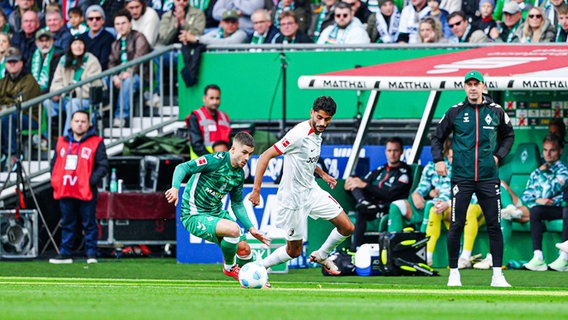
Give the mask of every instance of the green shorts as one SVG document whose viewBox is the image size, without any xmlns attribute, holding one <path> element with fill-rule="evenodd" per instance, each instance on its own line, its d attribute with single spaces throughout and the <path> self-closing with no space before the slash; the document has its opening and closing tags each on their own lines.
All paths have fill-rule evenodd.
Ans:
<svg viewBox="0 0 568 320">
<path fill-rule="evenodd" d="M 224 210 L 215 216 L 205 214 L 189 215 L 184 215 L 181 217 L 181 221 L 185 228 L 193 235 L 203 239 L 214 243 L 219 244 L 221 239 L 216 235 L 216 226 L 221 219 L 229 220 L 235 222 L 235 221 L 228 211 Z M 246 236 L 241 232 L 241 241 L 246 239 Z"/>
</svg>

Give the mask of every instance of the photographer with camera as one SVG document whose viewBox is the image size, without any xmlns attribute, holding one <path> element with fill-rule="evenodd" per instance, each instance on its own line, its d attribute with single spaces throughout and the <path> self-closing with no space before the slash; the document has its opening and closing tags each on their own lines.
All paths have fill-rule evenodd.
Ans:
<svg viewBox="0 0 568 320">
<path fill-rule="evenodd" d="M 356 215 L 355 230 L 352 238 L 350 250 L 354 253 L 359 246 L 363 244 L 363 239 L 367 222 L 380 218 L 389 213 L 389 207 L 390 203 L 396 200 L 408 198 L 412 184 L 411 168 L 405 163 L 400 160 L 403 153 L 403 143 L 401 139 L 397 137 L 387 139 L 385 153 L 388 163 L 368 173 L 364 178 L 356 177 L 348 177 L 345 183 L 345 190 L 350 191 L 357 202 L 356 207 Z"/>
</svg>

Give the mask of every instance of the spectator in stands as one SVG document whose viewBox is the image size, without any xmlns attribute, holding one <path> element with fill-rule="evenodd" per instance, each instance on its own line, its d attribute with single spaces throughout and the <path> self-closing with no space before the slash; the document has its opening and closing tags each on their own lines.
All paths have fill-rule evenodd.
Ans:
<svg viewBox="0 0 568 320">
<path fill-rule="evenodd" d="M 279 17 L 280 33 L 274 38 L 273 42 L 276 43 L 290 44 L 297 43 L 313 43 L 312 39 L 299 29 L 299 25 L 297 21 L 296 11 L 284 11 Z"/>
<path fill-rule="evenodd" d="M 81 35 L 80 37 L 85 43 L 89 52 L 96 56 L 101 66 L 103 71 L 107 69 L 112 43 L 115 39 L 112 34 L 103 28 L 106 20 L 106 16 L 101 6 L 97 5 L 92 5 L 87 8 L 85 15 L 87 18 L 87 24 L 89 28 L 89 31 Z"/>
<path fill-rule="evenodd" d="M 173 10 L 166 12 L 160 21 L 158 43 L 160 45 L 168 45 L 176 43 L 194 42 L 198 42 L 199 36 L 203 35 L 205 29 L 206 21 L 204 13 L 190 5 L 188 0 L 175 0 Z"/>
<path fill-rule="evenodd" d="M 199 42 L 207 45 L 210 44 L 233 44 L 246 43 L 248 38 L 247 33 L 239 28 L 239 15 L 237 11 L 233 10 L 228 10 L 223 13 L 221 22 L 220 23 L 220 27 L 216 30 L 211 31 L 203 36 L 197 39 Z"/>
<path fill-rule="evenodd" d="M 335 23 L 323 30 L 317 42 L 319 44 L 337 44 L 341 45 L 354 44 L 366 44 L 370 43 L 370 38 L 362 24 L 354 18 L 353 11 L 348 3 L 340 2 L 337 5 L 334 11 L 334 15 Z"/>
<path fill-rule="evenodd" d="M 126 0 L 125 8 L 130 12 L 132 19 L 133 30 L 140 32 L 145 36 L 152 49 L 155 45 L 159 36 L 160 19 L 158 15 L 155 10 L 150 7 L 147 7 L 146 0 Z"/>
<path fill-rule="evenodd" d="M 5 9 L 0 8 L 0 33 L 12 34 L 12 32 L 13 30 L 8 22 L 8 18 L 4 10 Z"/>
<path fill-rule="evenodd" d="M 556 26 L 560 24 L 559 15 L 559 14 L 558 10 L 566 4 L 566 0 L 549 0 L 545 2 L 544 11 L 544 16 L 549 19 L 549 20 L 553 26 Z"/>
<path fill-rule="evenodd" d="M 86 50 L 86 44 L 82 38 L 76 37 L 72 41 L 66 52 L 57 65 L 50 89 L 53 92 L 67 87 L 75 83 L 89 78 L 101 73 L 102 68 L 96 56 Z M 88 110 L 90 106 L 90 97 L 89 92 L 91 87 L 103 85 L 102 81 L 96 80 L 75 89 L 75 90 L 65 96 L 65 100 L 61 102 L 66 114 L 63 133 L 66 134 L 70 128 L 71 116 L 78 110 Z M 60 96 L 56 96 L 49 100 L 44 101 L 44 107 L 49 116 L 54 117 L 60 114 L 59 106 Z M 93 116 L 93 122 L 96 122 Z"/>
<path fill-rule="evenodd" d="M 408 198 L 412 184 L 411 168 L 405 163 L 400 160 L 403 153 L 403 143 L 400 138 L 394 137 L 388 139 L 385 146 L 385 153 L 388 163 L 368 173 L 364 178 L 358 177 L 348 177 L 345 183 L 344 188 L 352 194 L 356 201 L 356 220 L 350 250 L 354 253 L 359 246 L 363 244 L 367 222 L 380 218 L 387 214 L 390 215 L 389 208 L 390 203 L 396 200 Z M 392 214 L 401 215 L 400 211 Z"/>
<path fill-rule="evenodd" d="M 548 134 L 555 135 L 557 136 L 562 140 L 561 143 L 564 144 L 566 140 L 565 138 L 566 134 L 566 126 L 563 120 L 563 118 L 552 118 L 548 126 Z"/>
<path fill-rule="evenodd" d="M 275 27 L 272 24 L 270 13 L 264 9 L 257 9 L 251 16 L 254 31 L 251 37 L 250 44 L 260 44 L 271 43 L 275 37 L 279 34 L 279 30 Z"/>
<path fill-rule="evenodd" d="M 35 43 L 37 48 L 34 52 L 31 61 L 31 73 L 38 83 L 42 94 L 45 94 L 49 92 L 50 85 L 53 79 L 56 67 L 63 53 L 63 51 L 54 45 L 54 40 L 50 31 L 45 29 L 41 29 L 36 32 L 36 39 Z"/>
<path fill-rule="evenodd" d="M 428 6 L 430 7 L 430 11 L 427 16 L 431 16 L 439 20 L 442 25 L 442 31 L 445 38 L 450 38 L 452 35 L 451 29 L 448 24 L 447 19 L 449 15 L 449 13 L 445 10 L 440 8 L 440 0 L 428 0 Z"/>
<path fill-rule="evenodd" d="M 114 33 L 115 29 L 114 26 L 114 22 L 112 18 L 116 13 L 124 8 L 126 0 L 119 0 L 107 1 L 109 0 L 102 1 L 98 1 L 94 0 L 95 2 L 90 4 L 100 4 L 104 11 L 106 17 L 110 17 L 106 21 L 104 27 L 112 34 L 118 36 L 118 35 Z M 170 0 L 166 1 L 167 2 Z"/>
<path fill-rule="evenodd" d="M 5 56 L 7 49 L 11 46 L 10 37 L 7 33 L 0 32 L 0 79 L 4 77 L 6 72 L 5 67 Z"/>
<path fill-rule="evenodd" d="M 442 31 L 442 26 L 439 20 L 432 17 L 425 17 L 419 22 L 419 26 L 418 43 L 435 43 L 446 42 L 446 40 L 443 36 Z"/>
<path fill-rule="evenodd" d="M 193 111 L 185 120 L 189 130 L 191 150 L 191 159 L 213 152 L 213 144 L 218 141 L 230 141 L 231 128 L 229 116 L 224 112 L 219 110 L 221 99 L 221 91 L 220 87 L 214 84 L 205 86 L 203 100 L 203 106 Z"/>
<path fill-rule="evenodd" d="M 504 20 L 503 14 L 502 14 L 504 11 L 504 7 L 509 3 L 513 3 L 517 4 L 522 13 L 522 16 L 523 20 L 526 20 L 528 12 L 533 6 L 534 1 L 530 0 L 504 0 L 502 1 L 497 1 L 493 16 L 496 21 L 500 21 Z"/>
<path fill-rule="evenodd" d="M 366 29 L 372 43 L 394 43 L 398 40 L 400 19 L 401 13 L 395 5 L 393 0 L 379 0 L 379 11 L 369 17 Z"/>
<path fill-rule="evenodd" d="M 11 47 L 7 49 L 4 57 L 6 62 L 6 75 L 0 81 L 0 110 L 12 107 L 17 103 L 20 93 L 22 96 L 22 101 L 27 101 L 40 95 L 40 88 L 33 76 L 29 72 L 24 69 L 24 57 L 17 48 Z M 18 114 L 14 112 L 1 118 L 1 131 L 2 161 L 2 165 L 6 164 L 8 169 L 12 168 L 13 162 L 18 159 L 15 157 L 16 149 L 16 136 L 15 131 Z M 27 124 L 31 123 L 31 129 L 38 129 L 38 120 L 37 106 L 24 111 L 21 115 L 21 122 L 27 129 Z"/>
<path fill-rule="evenodd" d="M 451 28 L 453 35 L 449 40 L 449 42 L 456 43 L 482 43 L 490 41 L 483 31 L 475 28 L 472 24 L 470 24 L 464 12 L 458 11 L 453 13 L 448 16 L 448 23 Z"/>
<path fill-rule="evenodd" d="M 266 9 L 270 10 L 272 15 L 272 20 L 276 28 L 280 28 L 279 21 L 280 23 L 280 16 L 283 12 L 288 11 L 294 11 L 296 15 L 296 20 L 299 28 L 302 32 L 307 33 L 310 25 L 310 12 L 309 1 L 301 0 L 279 0 L 276 6 L 271 7 Z"/>
<path fill-rule="evenodd" d="M 264 0 L 250 0 L 246 1 L 234 0 L 217 0 L 213 8 L 213 18 L 217 20 L 222 20 L 223 13 L 229 10 L 233 10 L 237 12 L 239 24 L 239 28 L 243 30 L 248 34 L 252 34 L 253 30 L 253 24 L 251 20 L 251 16 L 255 10 L 264 8 Z"/>
<path fill-rule="evenodd" d="M 23 27 L 24 19 L 24 15 L 27 11 L 31 11 L 35 12 L 38 16 L 40 21 L 43 20 L 43 13 L 40 13 L 39 7 L 36 4 L 35 0 L 16 0 L 15 2 L 17 6 L 14 9 L 10 14 L 8 18 L 8 22 L 10 25 L 12 30 L 16 33 L 21 31 Z"/>
<path fill-rule="evenodd" d="M 28 72 L 32 69 L 30 64 L 32 55 L 36 48 L 35 41 L 35 35 L 37 31 L 40 27 L 40 22 L 38 16 L 36 12 L 32 10 L 28 10 L 23 14 L 22 19 L 22 30 L 14 34 L 12 41 L 12 45 L 17 48 L 18 48 L 22 55 L 25 62 L 26 63 L 24 67 Z"/>
<path fill-rule="evenodd" d="M 427 4 L 426 0 L 411 0 L 411 3 L 404 7 L 401 13 L 399 31 L 399 36 L 396 42 L 403 43 L 418 43 L 418 22 L 426 16 L 427 16 L 430 11 L 430 8 Z"/>
<path fill-rule="evenodd" d="M 324 29 L 328 26 L 334 23 L 334 18 L 333 13 L 336 5 L 339 0 L 322 0 L 320 4 L 313 12 L 311 19 L 311 23 L 309 28 L 307 34 L 314 39 L 314 42 L 317 42 L 319 36 Z"/>
<path fill-rule="evenodd" d="M 497 23 L 493 18 L 493 13 L 495 4 L 494 0 L 481 0 L 479 9 L 480 13 L 480 18 L 472 23 L 473 27 L 477 29 L 481 30 L 485 33 L 487 37 L 493 40 L 499 38 L 499 31 Z"/>
<path fill-rule="evenodd" d="M 151 51 L 150 45 L 142 33 L 132 30 L 132 19 L 129 12 L 125 9 L 121 9 L 114 15 L 114 24 L 119 38 L 112 43 L 111 52 L 109 59 L 108 66 L 110 68 L 117 66 L 141 57 L 147 54 Z M 141 73 L 139 73 L 140 65 L 127 69 L 115 75 L 111 79 L 113 84 L 119 91 L 119 96 L 116 100 L 116 106 L 113 125 L 115 127 L 121 127 L 131 125 L 126 121 L 129 119 L 134 93 L 139 90 Z M 143 79 L 147 79 L 146 73 Z M 145 70 L 148 71 L 146 66 Z"/>
<path fill-rule="evenodd" d="M 81 230 L 77 223 L 82 222 L 85 244 L 85 248 L 88 264 L 98 263 L 96 254 L 97 248 L 98 230 L 96 218 L 96 207 L 98 196 L 97 187 L 108 173 L 109 165 L 103 138 L 96 135 L 95 128 L 90 126 L 89 116 L 87 112 L 80 110 L 72 114 L 71 129 L 58 139 L 54 155 L 51 161 L 51 182 L 54 199 L 58 200 L 61 212 L 61 226 L 62 232 L 60 248 L 60 254 L 48 261 L 53 264 L 72 264 L 72 252 L 76 237 Z M 75 183 L 68 183 L 67 179 L 70 175 Z"/>
<path fill-rule="evenodd" d="M 86 33 L 89 29 L 86 23 L 84 18 L 83 11 L 78 7 L 74 7 L 70 9 L 68 13 L 69 17 L 69 23 L 70 27 L 69 30 L 72 36 L 72 37 L 82 35 L 80 34 Z"/>
<path fill-rule="evenodd" d="M 550 42 L 554 42 L 556 35 L 555 27 L 550 22 L 544 15 L 542 9 L 539 7 L 532 7 L 529 11 L 527 19 L 515 32 L 511 41 L 512 42 L 529 43 Z"/>
<path fill-rule="evenodd" d="M 560 161 L 560 157 L 563 151 L 563 144 L 559 137 L 555 135 L 549 135 L 543 139 L 543 155 L 545 163 L 531 173 L 527 186 L 522 195 L 522 201 L 529 208 L 530 214 L 530 227 L 534 253 L 532 259 L 527 263 L 523 265 L 524 268 L 534 271 L 545 271 L 549 268 L 556 271 L 568 271 L 568 253 L 562 251 L 559 257 L 552 263 L 547 266 L 543 256 L 542 247 L 542 241 L 544 229 L 543 221 L 562 219 L 564 225 L 568 225 L 568 215 L 563 215 L 563 205 L 565 189 L 565 183 L 568 179 L 568 168 Z M 564 228 L 562 239 L 564 241 L 568 240 L 568 228 Z"/>
<path fill-rule="evenodd" d="M 567 43 L 568 41 L 568 4 L 565 4 L 557 8 L 558 29 L 556 37 L 556 42 L 559 43 Z"/>
<path fill-rule="evenodd" d="M 54 45 L 62 50 L 66 50 L 68 48 L 71 38 L 71 34 L 68 28 L 63 19 L 62 11 L 56 10 L 51 10 L 46 13 L 46 25 L 49 30 L 53 36 L 54 40 Z"/>
<path fill-rule="evenodd" d="M 372 14 L 372 13 L 369 9 L 366 3 L 365 3 L 360 0 L 342 0 L 340 1 L 348 4 L 351 5 L 351 9 L 355 18 L 357 18 L 362 24 L 366 24 L 367 23 L 369 18 Z"/>
<path fill-rule="evenodd" d="M 456 10 L 458 11 L 462 11 L 469 22 L 473 22 L 479 19 L 480 19 L 480 14 L 479 10 L 480 0 L 462 0 L 462 4 L 460 10 Z"/>
<path fill-rule="evenodd" d="M 516 31 L 523 22 L 522 17 L 522 12 L 520 8 L 516 2 L 511 1 L 504 5 L 503 12 L 503 22 L 499 25 L 501 30 L 499 38 L 495 39 L 498 42 L 504 42 L 511 43 Z"/>
<path fill-rule="evenodd" d="M 462 2 L 462 0 L 442 0 L 440 4 L 440 8 L 445 10 L 450 14 L 456 11 L 457 11 L 461 10 Z"/>
</svg>

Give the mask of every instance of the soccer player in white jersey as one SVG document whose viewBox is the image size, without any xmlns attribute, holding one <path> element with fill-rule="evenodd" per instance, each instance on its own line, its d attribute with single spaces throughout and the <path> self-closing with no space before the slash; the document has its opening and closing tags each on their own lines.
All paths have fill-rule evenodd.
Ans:
<svg viewBox="0 0 568 320">
<path fill-rule="evenodd" d="M 320 263 L 327 272 L 333 275 L 339 275 L 340 271 L 332 260 L 328 259 L 329 253 L 354 232 L 354 226 L 341 206 L 329 193 L 320 188 L 315 180 L 314 172 L 333 188 L 337 184 L 336 180 L 317 166 L 321 147 L 322 139 L 321 135 L 330 123 L 336 111 L 336 103 L 331 97 L 323 96 L 315 100 L 310 115 L 310 119 L 300 123 L 290 130 L 283 138 L 268 149 L 259 157 L 257 165 L 253 189 L 249 199 L 254 206 L 258 205 L 260 201 L 259 195 L 263 176 L 270 160 L 280 155 L 284 155 L 284 165 L 281 182 L 277 191 L 278 206 L 274 220 L 275 226 L 285 231 L 287 244 L 274 251 L 267 257 L 259 262 L 266 268 L 285 262 L 299 256 L 302 252 L 304 239 L 307 238 L 307 220 L 308 216 L 316 219 L 320 218 L 331 221 L 335 227 L 319 250 L 310 253 L 310 261 Z"/>
</svg>

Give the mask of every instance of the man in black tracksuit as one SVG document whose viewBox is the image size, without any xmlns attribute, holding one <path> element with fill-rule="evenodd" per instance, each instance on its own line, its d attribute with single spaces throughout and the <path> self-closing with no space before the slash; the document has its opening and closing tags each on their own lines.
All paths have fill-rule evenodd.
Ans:
<svg viewBox="0 0 568 320">
<path fill-rule="evenodd" d="M 504 287 L 510 286 L 505 279 L 502 273 L 503 241 L 500 225 L 500 182 L 498 174 L 498 165 L 510 151 L 514 141 L 514 133 L 509 117 L 500 106 L 492 102 L 490 98 L 483 95 L 485 88 L 483 76 L 477 71 L 470 71 L 465 75 L 464 87 L 467 95 L 467 99 L 449 109 L 440 121 L 432 138 L 432 153 L 437 173 L 443 176 L 448 175 L 442 151 L 445 139 L 453 132 L 452 144 L 454 151 L 454 156 L 452 166 L 452 202 L 451 225 L 447 236 L 447 240 L 450 274 L 448 281 L 448 286 L 461 286 L 461 280 L 457 265 L 461 238 L 465 224 L 467 207 L 474 192 L 477 196 L 485 218 L 490 241 L 490 249 L 493 259 L 493 275 L 491 286 Z"/>
<path fill-rule="evenodd" d="M 366 227 L 367 222 L 379 218 L 388 213 L 390 203 L 396 200 L 408 198 L 412 184 L 411 168 L 404 162 L 400 160 L 403 153 L 403 143 L 401 139 L 395 137 L 387 140 L 385 147 L 385 152 L 387 159 L 387 164 L 380 167 L 368 173 L 364 178 L 354 177 L 349 177 L 346 181 L 345 186 L 345 190 L 350 191 L 356 200 L 356 216 L 355 229 L 352 238 L 350 250 L 354 253 L 358 247 L 363 244 Z"/>
</svg>

